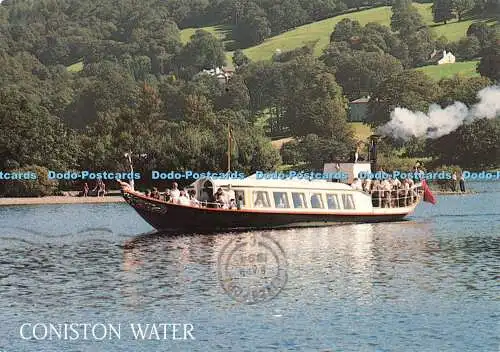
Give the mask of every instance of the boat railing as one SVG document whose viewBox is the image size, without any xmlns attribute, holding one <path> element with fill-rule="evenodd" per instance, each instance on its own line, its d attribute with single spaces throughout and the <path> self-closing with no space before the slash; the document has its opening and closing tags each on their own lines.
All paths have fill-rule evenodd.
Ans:
<svg viewBox="0 0 500 352">
<path fill-rule="evenodd" d="M 379 189 L 371 190 L 370 193 L 372 197 L 372 204 L 374 208 L 394 208 L 407 207 L 412 205 L 418 202 L 423 193 L 419 186 L 414 186 L 410 188 L 395 187 L 389 190 L 385 189 Z"/>
</svg>

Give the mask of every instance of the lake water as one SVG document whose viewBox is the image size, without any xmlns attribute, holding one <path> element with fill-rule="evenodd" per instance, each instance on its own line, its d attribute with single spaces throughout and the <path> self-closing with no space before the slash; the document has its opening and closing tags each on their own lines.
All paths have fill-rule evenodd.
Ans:
<svg viewBox="0 0 500 352">
<path fill-rule="evenodd" d="M 500 351 L 500 294 L 499 283 L 500 261 L 500 182 L 471 184 L 478 194 L 454 196 L 438 196 L 438 205 L 421 204 L 408 221 L 380 224 L 341 225 L 327 228 L 298 229 L 231 234 L 178 236 L 142 235 L 153 230 L 126 204 L 1 207 L 0 213 L 0 351 L 360 351 Z M 249 277 L 255 285 L 263 285 L 264 275 L 243 272 L 221 263 L 229 245 L 237 243 L 249 244 L 257 238 L 268 244 L 260 248 L 268 252 L 267 272 L 281 273 L 285 280 L 265 300 L 248 304 L 224 291 L 220 273 L 226 269 Z M 58 335 L 50 330 L 50 324 L 85 324 L 97 330 L 83 338 L 82 328 L 78 328 L 79 335 Z M 144 339 L 135 339 L 131 325 L 150 328 Z M 170 328 L 166 334 L 150 332 L 153 324 Z M 180 324 L 174 340 L 170 324 Z M 243 254 L 254 253 L 252 248 L 239 247 Z M 121 331 L 111 335 L 111 326 Z"/>
</svg>

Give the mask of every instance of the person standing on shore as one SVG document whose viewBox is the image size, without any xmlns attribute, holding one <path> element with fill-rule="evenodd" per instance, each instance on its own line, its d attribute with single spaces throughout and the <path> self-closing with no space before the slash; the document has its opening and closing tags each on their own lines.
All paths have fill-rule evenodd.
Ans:
<svg viewBox="0 0 500 352">
<path fill-rule="evenodd" d="M 455 171 L 452 176 L 451 188 L 452 192 L 456 192 L 457 180 L 457 175 Z"/>
<path fill-rule="evenodd" d="M 465 180 L 463 174 L 461 174 L 460 180 L 459 182 L 460 190 L 463 194 L 464 193 L 466 192 L 465 185 Z"/>
</svg>

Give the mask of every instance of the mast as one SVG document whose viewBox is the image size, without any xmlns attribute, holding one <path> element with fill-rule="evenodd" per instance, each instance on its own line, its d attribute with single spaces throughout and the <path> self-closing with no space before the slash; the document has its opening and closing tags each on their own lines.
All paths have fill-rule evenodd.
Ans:
<svg viewBox="0 0 500 352">
<path fill-rule="evenodd" d="M 231 133 L 230 124 L 228 124 L 228 145 L 227 158 L 228 172 L 232 171 L 231 170 L 231 137 L 232 139 Z"/>
</svg>

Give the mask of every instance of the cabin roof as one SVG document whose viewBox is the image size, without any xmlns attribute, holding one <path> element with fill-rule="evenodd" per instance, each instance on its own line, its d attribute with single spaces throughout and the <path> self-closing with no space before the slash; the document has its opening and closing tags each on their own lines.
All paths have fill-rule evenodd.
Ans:
<svg viewBox="0 0 500 352">
<path fill-rule="evenodd" d="M 270 188 L 291 188 L 295 189 L 298 188 L 315 190 L 313 189 L 342 190 L 352 190 L 352 187 L 347 184 L 318 179 L 314 180 L 294 179 L 257 179 L 255 174 L 243 179 L 214 179 L 208 178 L 200 179 L 194 182 L 193 185 L 200 185 L 208 180 L 212 181 L 214 187 L 225 187 L 229 185 L 233 187 L 246 187 L 257 188 L 261 187 Z"/>
</svg>

